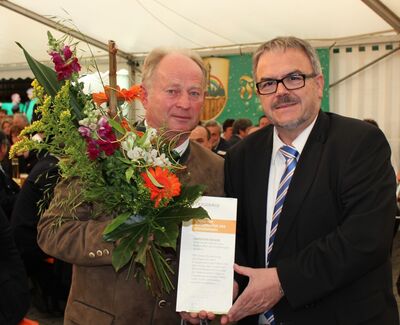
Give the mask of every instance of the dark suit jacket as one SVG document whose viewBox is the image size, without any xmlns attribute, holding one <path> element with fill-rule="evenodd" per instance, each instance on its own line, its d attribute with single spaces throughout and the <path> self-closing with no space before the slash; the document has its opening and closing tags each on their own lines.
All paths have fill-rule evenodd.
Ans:
<svg viewBox="0 0 400 325">
<path fill-rule="evenodd" d="M 0 325 L 15 325 L 24 317 L 28 310 L 29 306 L 30 295 L 28 287 L 28 282 L 23 264 L 16 247 L 12 236 L 12 232 L 5 215 L 0 207 L 0 294 Z"/>
<path fill-rule="evenodd" d="M 11 217 L 12 211 L 20 189 L 18 185 L 6 174 L 2 171 L 0 169 L 0 205 L 9 220 Z"/>
<path fill-rule="evenodd" d="M 227 141 L 227 143 L 229 147 L 230 148 L 237 144 L 237 143 L 241 142 L 242 138 L 238 135 L 237 134 L 233 134 L 229 141 Z"/>
<path fill-rule="evenodd" d="M 270 267 L 276 267 L 285 295 L 274 308 L 275 319 L 283 324 L 399 324 L 397 307 L 392 291 L 390 252 L 395 211 L 395 176 L 390 161 L 390 148 L 382 132 L 378 128 L 356 120 L 321 111 L 299 159 L 282 211 L 270 261 Z M 266 234 L 266 209 L 268 181 L 273 139 L 273 126 L 269 126 L 247 138 L 227 153 L 225 175 L 227 196 L 238 197 L 237 263 L 257 268 L 265 267 Z M 257 317 L 246 318 L 239 324 L 257 324 Z"/>
<path fill-rule="evenodd" d="M 37 225 L 40 217 L 39 208 L 39 204 L 43 204 L 42 209 L 45 209 L 48 205 L 52 196 L 54 188 L 59 179 L 58 168 L 57 163 L 58 159 L 48 154 L 40 154 L 39 159 L 30 173 L 23 186 L 18 196 L 12 213 L 11 224 L 14 231 L 14 235 L 17 246 L 29 272 L 31 267 L 35 268 L 38 263 L 44 263 L 44 259 L 48 257 L 39 247 L 37 243 Z"/>
<path fill-rule="evenodd" d="M 212 148 L 212 151 L 225 158 L 226 152 L 230 147 L 228 143 L 225 139 L 221 137 L 219 143 L 218 141 L 218 145 L 216 147 Z"/>
</svg>

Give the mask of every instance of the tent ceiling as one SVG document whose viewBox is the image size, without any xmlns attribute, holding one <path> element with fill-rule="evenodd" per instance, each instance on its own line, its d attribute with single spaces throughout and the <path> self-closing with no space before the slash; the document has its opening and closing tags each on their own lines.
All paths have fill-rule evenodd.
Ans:
<svg viewBox="0 0 400 325">
<path fill-rule="evenodd" d="M 100 0 L 94 1 L 71 0 L 67 1 L 55 0 L 43 0 L 39 1 L 23 0 L 4 1 L 0 0 L 0 4 L 7 2 L 20 6 L 47 18 L 60 22 L 106 44 L 109 39 L 115 40 L 121 50 L 136 55 L 142 54 L 157 46 L 167 46 L 210 49 L 262 42 L 278 35 L 293 35 L 312 40 L 328 40 L 327 45 L 332 45 L 335 40 L 369 34 L 378 34 L 384 31 L 394 31 L 392 27 L 370 8 L 360 0 L 309 0 L 300 2 L 296 0 L 284 0 L 276 1 L 266 0 L 226 1 L 204 0 L 200 1 L 176 0 L 138 0 L 132 1 L 120 0 L 110 1 Z M 23 55 L 14 42 L 18 40 L 36 58 L 44 61 L 49 59 L 46 54 L 47 44 L 46 30 L 50 30 L 57 35 L 51 28 L 4 7 L 0 6 L 0 71 L 6 67 L 19 68 L 25 61 Z M 381 0 L 398 18 L 400 14 L 400 0 Z M 106 51 L 91 47 L 96 56 L 106 55 Z M 81 43 L 87 54 L 87 46 Z M 394 32 L 388 34 L 399 34 Z"/>
</svg>

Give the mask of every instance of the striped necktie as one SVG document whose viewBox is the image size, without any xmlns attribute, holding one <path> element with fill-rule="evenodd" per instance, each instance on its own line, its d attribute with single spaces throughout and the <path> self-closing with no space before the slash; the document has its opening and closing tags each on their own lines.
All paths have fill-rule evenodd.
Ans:
<svg viewBox="0 0 400 325">
<path fill-rule="evenodd" d="M 279 221 L 279 219 L 288 189 L 297 164 L 297 159 L 299 154 L 297 150 L 293 147 L 286 145 L 279 149 L 281 153 L 284 157 L 286 161 L 286 167 L 284 172 L 281 178 L 277 193 L 277 195 L 273 212 L 270 235 L 268 245 L 267 266 L 268 266 Z M 272 310 L 268 310 L 264 315 L 268 323 L 266 324 L 275 325 L 274 316 Z"/>
</svg>

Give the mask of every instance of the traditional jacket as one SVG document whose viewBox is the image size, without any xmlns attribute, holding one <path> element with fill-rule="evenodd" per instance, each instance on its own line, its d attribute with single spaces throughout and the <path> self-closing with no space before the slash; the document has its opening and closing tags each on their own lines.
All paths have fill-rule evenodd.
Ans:
<svg viewBox="0 0 400 325">
<path fill-rule="evenodd" d="M 64 199 L 72 191 L 77 190 L 76 185 L 68 186 L 65 182 L 59 184 L 55 190 L 55 197 L 49 208 L 41 219 L 38 226 L 38 241 L 41 248 L 50 255 L 73 264 L 73 273 L 72 284 L 65 314 L 64 325 L 94 325 L 173 324 L 179 324 L 180 317 L 175 311 L 176 292 L 155 299 L 147 289 L 143 279 L 139 280 L 128 274 L 128 266 L 117 273 L 111 265 L 111 258 L 114 245 L 103 240 L 102 233 L 110 221 L 110 217 L 106 216 L 95 219 L 91 219 L 92 209 L 89 205 L 79 207 L 76 212 L 77 220 L 68 221 L 54 232 L 53 225 L 55 218 L 67 212 L 61 211 L 57 203 Z M 182 183 L 189 185 L 200 184 L 206 184 L 205 195 L 223 196 L 223 159 L 194 142 L 190 142 L 190 152 L 185 163 L 187 168 L 181 172 L 179 176 Z M 176 287 L 177 263 L 176 254 L 171 254 L 169 261 L 171 266 L 175 271 L 175 287 Z"/>
</svg>

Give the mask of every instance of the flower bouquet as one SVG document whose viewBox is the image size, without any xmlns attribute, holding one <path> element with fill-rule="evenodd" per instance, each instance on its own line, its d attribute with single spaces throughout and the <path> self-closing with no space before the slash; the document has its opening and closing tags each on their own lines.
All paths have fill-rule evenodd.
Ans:
<svg viewBox="0 0 400 325">
<path fill-rule="evenodd" d="M 103 104 L 109 100 L 110 87 L 105 87 L 105 93 L 84 94 L 83 83 L 79 82 L 80 66 L 74 46 L 65 45 L 66 38 L 57 41 L 49 32 L 49 53 L 55 66 L 55 71 L 37 61 L 19 44 L 36 78 L 33 83 L 38 103 L 37 112 L 41 118 L 22 131 L 22 139 L 12 147 L 10 155 L 29 150 L 44 150 L 59 158 L 59 165 L 62 178 L 66 179 L 79 178 L 83 190 L 77 195 L 71 195 L 66 202 L 62 202 L 64 208 L 75 208 L 84 203 L 94 203 L 101 208 L 91 217 L 107 214 L 113 217 L 103 234 L 104 240 L 117 243 L 111 259 L 116 272 L 128 265 L 133 268 L 135 274 L 144 278 L 154 294 L 169 292 L 174 288 L 169 276 L 173 273 L 164 256 L 164 248 L 175 248 L 181 222 L 196 218 L 208 218 L 207 212 L 202 207 L 192 208 L 192 204 L 202 193 L 202 186 L 185 187 L 179 180 L 177 172 L 183 168 L 177 161 L 177 155 L 172 149 L 175 141 L 167 137 L 168 133 L 149 128 L 143 132 L 139 131 L 122 116 L 121 106 L 136 99 L 141 99 L 142 91 L 141 86 L 134 86 L 129 89 L 114 89 L 117 93 L 118 107 L 116 116 L 110 117 L 107 109 Z M 60 216 L 55 222 L 56 227 L 67 221 L 64 217 Z M 42 141 L 35 141 L 32 136 L 37 133 L 41 134 Z"/>
</svg>

